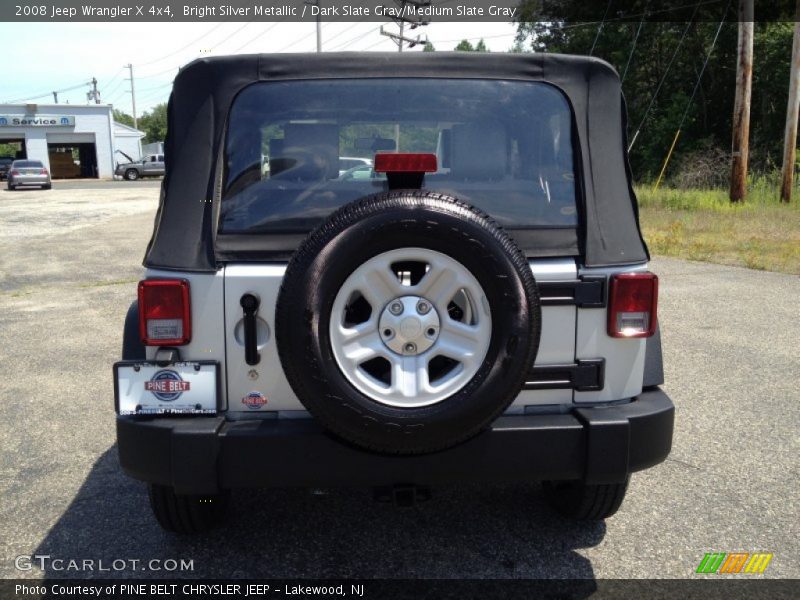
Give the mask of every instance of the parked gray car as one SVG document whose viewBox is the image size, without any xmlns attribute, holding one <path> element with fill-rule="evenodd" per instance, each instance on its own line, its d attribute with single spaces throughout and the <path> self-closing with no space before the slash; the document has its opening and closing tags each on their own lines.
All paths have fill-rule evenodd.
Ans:
<svg viewBox="0 0 800 600">
<path fill-rule="evenodd" d="M 11 191 L 15 190 L 20 186 L 38 186 L 44 189 L 51 189 L 51 178 L 49 172 L 41 161 L 33 160 L 16 160 L 11 165 L 8 174 L 7 189 Z"/>
<path fill-rule="evenodd" d="M 144 177 L 152 177 L 163 176 L 165 172 L 164 154 L 152 154 L 144 157 L 138 161 L 126 163 L 118 164 L 115 170 L 115 174 L 131 181 Z"/>
</svg>

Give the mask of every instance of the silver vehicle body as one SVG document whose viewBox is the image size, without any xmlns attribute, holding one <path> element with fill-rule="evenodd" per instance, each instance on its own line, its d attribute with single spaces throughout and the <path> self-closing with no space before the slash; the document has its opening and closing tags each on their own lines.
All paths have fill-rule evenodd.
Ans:
<svg viewBox="0 0 800 600">
<path fill-rule="evenodd" d="M 51 184 L 51 178 L 49 173 L 41 161 L 29 160 L 17 160 L 12 163 L 8 172 L 8 184 L 9 188 L 21 186 L 30 186 L 49 187 Z"/>
<path fill-rule="evenodd" d="M 214 360 L 220 362 L 222 409 L 231 417 L 306 418 L 310 416 L 293 392 L 281 367 L 274 338 L 276 301 L 285 269 L 284 264 L 231 264 L 214 274 L 182 273 L 181 277 L 189 281 L 192 292 L 191 322 L 198 323 L 190 343 L 180 348 L 183 361 Z M 604 360 L 604 386 L 598 391 L 576 391 L 570 385 L 557 390 L 558 381 L 542 382 L 539 387 L 551 389 L 523 389 L 505 414 L 522 414 L 528 412 L 565 412 L 579 404 L 588 406 L 629 399 L 642 392 L 646 339 L 613 338 L 605 335 L 607 308 L 583 308 L 572 305 L 544 305 L 542 309 L 542 332 L 535 367 L 554 367 L 584 360 Z M 647 270 L 647 264 L 613 269 L 580 269 L 572 258 L 531 260 L 529 264 L 538 283 L 575 282 L 578 277 Z M 261 301 L 258 323 L 258 349 L 262 359 L 256 367 L 248 366 L 245 360 L 243 316 L 238 299 L 245 293 L 257 293 Z M 256 412 L 241 401 L 253 390 L 261 391 L 269 402 Z M 147 268 L 145 278 L 172 278 L 175 272 Z M 147 359 L 155 359 L 157 347 L 147 347 Z"/>
<path fill-rule="evenodd" d="M 131 179 L 146 177 L 156 177 L 165 175 L 165 163 L 163 154 L 152 154 L 144 157 L 138 161 L 118 164 L 115 170 L 115 175 Z M 128 177 L 129 172 L 136 172 L 135 177 Z"/>
</svg>

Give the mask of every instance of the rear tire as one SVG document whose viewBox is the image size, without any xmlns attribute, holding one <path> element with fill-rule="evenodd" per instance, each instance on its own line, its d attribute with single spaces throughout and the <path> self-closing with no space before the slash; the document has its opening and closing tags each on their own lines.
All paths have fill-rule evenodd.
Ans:
<svg viewBox="0 0 800 600">
<path fill-rule="evenodd" d="M 191 534 L 206 531 L 221 523 L 227 510 L 230 494 L 228 493 L 205 495 L 177 495 L 172 487 L 155 484 L 149 484 L 149 498 L 152 511 L 160 526 L 166 531 L 183 534 Z"/>
<path fill-rule="evenodd" d="M 624 499 L 629 481 L 629 477 L 624 483 L 590 485 L 580 481 L 549 481 L 543 482 L 543 486 L 545 497 L 549 505 L 564 517 L 577 520 L 592 521 L 599 521 L 612 516 L 618 511 Z"/>
<path fill-rule="evenodd" d="M 139 178 L 139 174 L 137 170 L 135 169 L 128 169 L 125 173 L 125 179 L 130 181 L 134 181 L 138 179 Z"/>
<path fill-rule="evenodd" d="M 53 187 L 52 186 L 51 184 L 45 184 L 47 185 L 43 185 L 42 188 L 44 190 L 49 190 Z"/>
<path fill-rule="evenodd" d="M 11 184 L 12 183 L 8 183 L 7 186 L 7 190 L 10 191 L 14 191 L 16 190 L 16 186 Z"/>
<path fill-rule="evenodd" d="M 308 237 L 293 256 L 282 281 L 275 316 L 277 349 L 285 375 L 300 401 L 319 422 L 341 439 L 370 451 L 388 454 L 424 454 L 455 446 L 484 430 L 514 401 L 538 352 L 541 320 L 538 291 L 528 262 L 509 236 L 485 214 L 449 196 L 427 191 L 403 190 L 369 196 L 342 207 Z M 347 355 L 345 336 L 360 328 L 368 351 Z M 389 305 L 402 307 L 395 315 L 408 315 L 402 323 L 390 324 Z M 385 341 L 399 337 L 405 326 L 404 350 Z M 383 363 L 372 371 L 361 367 L 374 357 Z M 362 300 L 361 314 L 348 317 L 349 305 L 356 306 Z M 463 309 L 455 304 L 455 294 L 464 294 Z M 422 321 L 417 314 L 430 315 L 440 320 Z M 427 309 L 413 308 L 418 300 Z M 439 345 L 437 331 L 446 341 Z"/>
</svg>

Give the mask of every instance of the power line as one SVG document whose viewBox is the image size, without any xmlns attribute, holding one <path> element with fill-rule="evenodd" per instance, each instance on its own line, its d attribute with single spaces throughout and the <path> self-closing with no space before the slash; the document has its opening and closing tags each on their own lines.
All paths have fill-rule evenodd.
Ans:
<svg viewBox="0 0 800 600">
<path fill-rule="evenodd" d="M 699 88 L 703 76 L 710 59 L 712 53 L 716 45 L 717 41 L 731 5 L 731 0 L 729 0 L 727 7 L 718 26 L 714 37 L 699 74 L 692 93 L 688 102 L 680 123 L 678 129 L 681 129 L 687 117 L 689 110 Z"/>
<path fill-rule="evenodd" d="M 729 0 L 709 49 L 702 67 L 700 71 L 691 96 L 687 104 L 681 120 L 678 127 L 654 187 L 654 191 L 658 189 L 663 179 L 669 163 L 674 151 L 690 108 L 693 102 L 711 55 L 715 46 L 731 5 L 731 0 Z"/>
<path fill-rule="evenodd" d="M 225 43 L 225 42 L 248 26 L 252 24 L 252 21 L 246 23 L 242 26 L 238 28 L 219 42 L 218 42 L 211 48 L 215 48 Z"/>
<path fill-rule="evenodd" d="M 639 17 L 670 13 L 691 8 L 695 9 L 695 14 L 698 7 L 720 3 L 724 0 L 705 0 L 694 4 L 690 4 L 657 10 L 649 10 L 642 13 L 625 15 L 609 18 L 605 20 L 606 23 L 627 20 Z M 550 30 L 563 30 L 588 26 L 599 25 L 602 21 L 590 21 L 592 22 L 573 23 L 557 26 L 549 27 Z M 694 12 L 692 18 L 694 18 Z"/>
<path fill-rule="evenodd" d="M 298 39 L 274 52 L 279 53 L 283 52 L 289 48 L 303 42 L 309 38 L 316 35 L 316 27 L 311 33 L 303 37 Z"/>
<path fill-rule="evenodd" d="M 378 41 L 365 48 L 364 48 L 360 51 L 366 51 L 371 49 L 381 44 L 385 41 L 389 41 L 388 40 L 384 38 L 380 38 Z"/>
<path fill-rule="evenodd" d="M 137 79 L 151 79 L 169 73 L 178 69 L 186 63 L 181 63 L 181 64 L 173 66 L 155 73 L 144 75 L 139 75 Z M 254 23 L 251 21 L 237 28 L 232 32 L 220 41 L 215 43 L 212 47 L 214 48 L 219 47 L 245 28 Z M 182 51 L 184 49 L 203 38 L 199 38 L 199 39 L 182 48 Z M 153 64 L 153 62 L 149 63 L 146 63 L 140 66 L 145 66 L 149 64 Z M 180 50 L 172 54 L 177 54 Z"/>
<path fill-rule="evenodd" d="M 227 21 L 217 24 L 202 35 L 176 50 L 166 55 L 152 61 L 142 63 L 138 65 L 139 68 L 148 66 L 168 59 L 207 37 L 214 31 L 223 25 L 227 24 Z"/>
<path fill-rule="evenodd" d="M 621 82 L 625 83 L 624 82 L 631 63 L 642 28 L 646 18 L 646 11 L 643 15 L 635 34 L 634 38 L 628 58 L 621 78 Z M 646 6 L 646 8 L 649 4 L 649 0 Z"/>
<path fill-rule="evenodd" d="M 267 33 L 275 27 L 283 22 L 285 18 L 274 23 L 263 31 L 231 52 L 233 54 L 237 53 L 244 48 L 257 40 Z"/>
<path fill-rule="evenodd" d="M 104 92 L 105 96 L 109 98 L 118 90 L 124 82 L 126 80 L 122 77 L 113 88 L 109 90 Z"/>
<path fill-rule="evenodd" d="M 345 49 L 358 40 L 362 39 L 372 31 L 373 27 L 371 23 L 369 23 L 369 29 L 361 32 L 357 35 L 339 44 L 330 50 L 341 50 Z"/>
<path fill-rule="evenodd" d="M 589 56 L 592 56 L 606 21 L 606 18 L 610 9 L 613 0 L 609 0 L 602 18 L 602 20 L 599 26 L 595 37 L 593 43 L 589 52 Z"/>
<path fill-rule="evenodd" d="M 151 79 L 174 71 L 180 68 L 180 65 L 175 65 L 168 68 L 158 72 L 148 75 L 138 76 L 139 79 Z"/>
<path fill-rule="evenodd" d="M 23 97 L 13 100 L 6 101 L 7 104 L 12 104 L 48 97 L 55 93 L 56 94 L 75 90 L 91 84 L 91 79 L 67 88 L 49 91 L 50 92 L 44 92 L 38 95 L 34 95 Z"/>
<path fill-rule="evenodd" d="M 352 25 L 342 30 L 336 34 L 325 40 L 327 45 L 333 40 L 337 38 L 342 36 L 343 34 L 353 30 L 366 20 L 367 16 L 359 21 L 356 22 Z M 341 46 L 341 42 L 340 44 L 333 48 L 329 48 L 328 51 L 333 50 Z"/>
<path fill-rule="evenodd" d="M 696 6 L 691 19 L 686 25 L 682 35 L 677 44 L 666 69 L 660 80 L 641 121 L 632 138 L 628 148 L 628 153 L 632 149 L 648 116 L 663 85 L 670 71 L 672 66 L 693 22 L 697 10 Z"/>
<path fill-rule="evenodd" d="M 169 81 L 169 82 L 145 88 L 139 90 L 140 93 L 146 93 L 161 89 L 168 86 L 172 84 L 174 80 Z"/>
<path fill-rule="evenodd" d="M 510 33 L 508 34 L 499 34 L 488 36 L 479 36 L 467 38 L 460 38 L 445 40 L 428 40 L 433 44 L 440 44 L 456 42 L 460 42 L 464 40 L 470 41 L 473 40 L 502 38 L 505 37 L 515 37 L 518 33 Z"/>
<path fill-rule="evenodd" d="M 118 79 L 123 72 L 125 68 L 121 68 L 110 78 L 109 79 L 104 81 L 104 84 L 107 88 L 110 87 L 113 82 Z"/>
</svg>

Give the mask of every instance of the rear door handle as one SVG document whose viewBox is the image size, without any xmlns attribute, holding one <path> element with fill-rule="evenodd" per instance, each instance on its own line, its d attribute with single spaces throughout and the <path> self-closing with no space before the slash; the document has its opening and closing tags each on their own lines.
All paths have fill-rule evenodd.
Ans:
<svg viewBox="0 0 800 600">
<path fill-rule="evenodd" d="M 259 299 L 252 294 L 247 293 L 242 296 L 240 300 L 240 304 L 244 313 L 243 327 L 244 331 L 245 360 L 248 365 L 257 365 L 260 361 L 260 355 L 257 348 L 257 321 L 256 317 L 260 303 Z"/>
</svg>

